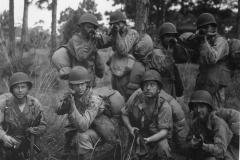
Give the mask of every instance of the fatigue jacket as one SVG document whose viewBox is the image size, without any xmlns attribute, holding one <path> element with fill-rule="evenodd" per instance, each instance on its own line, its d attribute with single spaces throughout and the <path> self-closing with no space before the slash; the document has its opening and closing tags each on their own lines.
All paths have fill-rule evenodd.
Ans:
<svg viewBox="0 0 240 160">
<path fill-rule="evenodd" d="M 104 63 L 102 59 L 98 53 L 98 49 L 105 48 L 111 46 L 111 38 L 107 36 L 103 35 L 99 35 L 101 36 L 95 40 L 87 38 L 88 37 L 84 35 L 84 33 L 80 31 L 79 33 L 74 34 L 74 35 L 68 42 L 66 46 L 70 54 L 72 61 L 72 67 L 80 65 L 86 68 L 90 74 L 91 76 L 91 80 L 93 80 L 95 75 L 95 73 L 97 77 L 102 78 L 104 73 Z"/>
<path fill-rule="evenodd" d="M 203 125 L 198 118 L 195 118 L 193 122 L 191 123 L 190 128 L 190 135 L 192 136 L 198 134 L 202 134 L 204 138 L 204 144 L 205 142 L 208 146 L 208 152 L 214 156 L 218 158 L 223 158 L 227 150 L 229 144 L 233 135 L 233 134 L 224 120 L 223 120 L 212 113 L 209 116 L 207 123 L 207 125 Z"/>
<path fill-rule="evenodd" d="M 79 112 L 85 119 L 85 121 L 86 123 L 83 122 L 83 125 L 80 130 L 82 132 L 86 131 L 89 127 L 89 122 L 92 122 L 94 119 L 94 117 L 89 117 L 89 111 L 87 112 L 87 116 L 84 114 L 88 106 L 89 100 L 89 98 L 92 93 L 92 88 L 88 88 L 88 89 L 83 96 L 80 97 L 74 96 L 75 106 L 76 104 L 77 111 L 73 111 L 75 112 L 74 116 L 75 114 L 76 116 L 76 112 Z M 70 102 L 66 101 L 62 101 L 64 102 L 61 102 L 56 110 L 56 112 L 59 116 L 60 115 L 66 114 L 71 106 Z M 75 134 L 77 130 L 76 129 L 75 125 L 73 123 L 75 122 L 72 120 L 69 120 L 69 124 L 67 124 L 64 128 L 64 132 L 70 134 Z M 71 119 L 74 117 L 69 115 L 68 117 Z M 92 113 L 95 114 L 95 113 L 96 112 Z M 74 114 L 72 112 L 72 115 Z M 80 117 L 82 117 L 81 115 Z"/>
<path fill-rule="evenodd" d="M 170 129 L 171 131 L 173 123 L 172 116 L 172 111 L 171 107 L 168 103 L 168 102 L 161 98 L 159 94 L 157 96 L 155 100 L 155 104 L 154 105 L 149 107 L 146 103 L 144 94 L 138 91 L 136 91 L 129 99 L 125 106 L 122 109 L 122 114 L 129 117 L 132 126 L 135 127 L 139 128 L 141 133 L 145 137 L 151 136 L 157 133 L 162 129 L 166 129 L 169 131 L 167 137 L 170 138 L 171 134 Z"/>
<path fill-rule="evenodd" d="M 197 39 L 195 34 L 191 33 L 184 33 L 184 34 L 180 36 L 185 44 L 189 47 L 194 47 L 196 48 L 192 48 L 196 51 L 197 54 L 195 54 L 190 58 L 193 60 L 197 60 L 197 62 L 200 66 L 199 67 L 199 73 L 197 77 L 196 83 L 195 90 L 197 90 L 201 89 L 206 90 L 212 94 L 213 95 L 218 91 L 220 87 L 227 87 L 232 75 L 228 65 L 229 46 L 227 42 L 221 35 L 217 34 L 209 37 L 206 42 L 202 43 Z"/>
<path fill-rule="evenodd" d="M 26 136 L 25 134 L 25 130 L 30 127 L 30 125 L 35 119 L 39 113 L 39 112 L 43 110 L 42 106 L 38 100 L 31 96 L 27 95 L 27 100 L 23 112 L 21 112 L 18 106 L 14 101 L 14 97 L 12 96 L 6 99 L 4 99 L 0 100 L 0 140 L 2 139 L 4 135 L 8 135 L 21 140 L 22 139 Z M 46 131 L 46 123 L 44 115 L 42 111 L 42 117 L 40 121 L 39 129 L 42 136 Z M 23 116 L 25 116 L 27 122 L 23 122 L 19 119 Z M 19 111 L 21 114 L 20 116 L 18 113 Z"/>
<path fill-rule="evenodd" d="M 112 47 L 114 51 L 114 53 L 111 60 L 110 68 L 113 74 L 120 77 L 125 74 L 131 71 L 131 69 L 135 61 L 135 59 L 132 54 L 134 45 L 136 45 L 139 40 L 139 34 L 134 30 L 129 28 L 125 28 L 122 34 L 117 33 L 116 37 L 113 38 Z"/>
</svg>

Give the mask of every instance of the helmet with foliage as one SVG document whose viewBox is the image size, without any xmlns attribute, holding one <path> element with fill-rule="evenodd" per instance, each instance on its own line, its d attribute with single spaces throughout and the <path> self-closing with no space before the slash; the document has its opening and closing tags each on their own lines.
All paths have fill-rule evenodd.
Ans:
<svg viewBox="0 0 240 160">
<path fill-rule="evenodd" d="M 12 94 L 12 89 L 15 84 L 23 83 L 27 83 L 29 87 L 30 90 L 32 87 L 32 83 L 29 76 L 26 74 L 22 72 L 17 72 L 15 73 L 11 76 L 9 81 L 10 91 Z"/>
<path fill-rule="evenodd" d="M 110 24 L 116 23 L 119 22 L 126 22 L 126 17 L 121 11 L 117 10 L 113 12 L 110 14 Z"/>
<path fill-rule="evenodd" d="M 200 15 L 197 19 L 196 25 L 197 23 L 197 29 L 198 29 L 203 26 L 209 24 L 213 24 L 217 26 L 217 25 L 216 21 L 212 14 L 208 13 L 204 13 Z"/>
<path fill-rule="evenodd" d="M 213 101 L 212 97 L 210 93 L 204 90 L 199 90 L 195 91 L 192 95 L 190 99 L 190 102 L 188 104 L 190 110 L 193 110 L 193 107 L 194 103 L 204 103 L 208 105 L 212 110 L 213 108 Z"/>
<path fill-rule="evenodd" d="M 98 25 L 97 18 L 93 15 L 89 13 L 85 13 L 80 17 L 78 25 L 80 25 L 84 23 L 90 23 L 93 24 L 97 29 Z"/>
<path fill-rule="evenodd" d="M 169 33 L 176 34 L 178 33 L 176 29 L 175 25 L 169 22 L 164 23 L 160 28 L 159 31 L 159 37 L 161 37 L 165 34 Z"/>
<path fill-rule="evenodd" d="M 89 73 L 88 73 L 87 69 L 81 66 L 77 66 L 73 68 L 72 68 L 69 73 L 69 84 L 76 84 L 88 82 L 90 81 Z"/>
<path fill-rule="evenodd" d="M 140 84 L 141 89 L 143 90 L 144 83 L 147 81 L 155 81 L 160 85 L 158 86 L 162 86 L 162 79 L 159 73 L 155 70 L 149 70 L 147 71 L 146 71 L 142 77 Z"/>
</svg>

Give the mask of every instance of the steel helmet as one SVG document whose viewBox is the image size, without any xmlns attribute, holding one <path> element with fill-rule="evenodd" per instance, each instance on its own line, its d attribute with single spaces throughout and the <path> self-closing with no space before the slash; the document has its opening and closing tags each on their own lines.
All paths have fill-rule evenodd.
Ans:
<svg viewBox="0 0 240 160">
<path fill-rule="evenodd" d="M 30 90 L 32 87 L 32 83 L 28 75 L 22 72 L 17 72 L 15 73 L 11 76 L 9 81 L 10 91 L 12 94 L 12 87 L 16 84 L 23 83 L 27 83 L 29 87 Z"/>
<path fill-rule="evenodd" d="M 202 26 L 209 24 L 215 24 L 217 26 L 216 20 L 215 19 L 212 14 L 208 13 L 205 13 L 201 14 L 197 19 L 197 23 L 196 21 L 197 25 L 197 29 L 198 29 Z"/>
<path fill-rule="evenodd" d="M 178 33 L 174 24 L 170 23 L 171 22 L 167 22 L 165 23 L 160 27 L 159 32 L 159 37 L 160 37 L 167 33 L 177 34 Z"/>
<path fill-rule="evenodd" d="M 88 82 L 90 81 L 89 73 L 88 73 L 87 69 L 81 66 L 77 66 L 73 68 L 72 68 L 69 73 L 69 83 L 72 84 L 76 84 Z"/>
<path fill-rule="evenodd" d="M 160 86 L 164 85 L 162 83 L 162 79 L 159 73 L 155 70 L 149 70 L 147 71 L 146 71 L 142 77 L 140 84 L 141 89 L 143 90 L 143 86 L 146 81 L 157 81 L 157 82 L 159 85 Z"/>
<path fill-rule="evenodd" d="M 90 23 L 96 26 L 97 29 L 98 25 L 97 18 L 93 15 L 89 13 L 85 13 L 80 17 L 78 25 L 82 24 L 83 23 Z"/>
<path fill-rule="evenodd" d="M 196 103 L 204 103 L 211 107 L 212 110 L 213 108 L 213 101 L 212 97 L 210 93 L 204 90 L 199 90 L 195 91 L 192 95 L 190 99 L 190 102 L 188 104 L 190 110 L 193 110 L 193 104 Z"/>
<path fill-rule="evenodd" d="M 113 12 L 110 14 L 110 24 L 119 22 L 123 21 L 121 22 L 126 22 L 126 17 L 121 11 L 117 10 Z"/>
</svg>

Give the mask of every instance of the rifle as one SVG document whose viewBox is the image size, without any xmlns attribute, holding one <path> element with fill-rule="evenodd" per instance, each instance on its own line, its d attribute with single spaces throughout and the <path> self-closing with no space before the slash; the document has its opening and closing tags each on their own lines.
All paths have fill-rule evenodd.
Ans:
<svg viewBox="0 0 240 160">
<path fill-rule="evenodd" d="M 33 160 L 34 153 L 34 149 L 38 154 L 39 152 L 40 154 L 41 150 L 35 143 L 34 145 L 34 135 L 29 133 L 28 134 L 27 132 L 25 137 L 22 141 L 21 140 L 17 146 L 14 146 L 14 151 L 15 149 L 17 153 L 18 152 L 19 157 L 20 155 L 21 160 L 27 159 L 30 158 L 32 160 Z M 41 110 L 35 119 L 31 124 L 30 127 L 35 127 L 39 126 L 42 116 L 42 112 Z M 30 146 L 30 154 L 29 156 L 28 150 Z"/>
<path fill-rule="evenodd" d="M 153 152 L 151 148 L 146 144 L 145 145 L 145 140 L 144 140 L 142 135 L 140 134 L 138 130 L 134 130 L 134 134 L 136 137 L 140 137 L 139 138 L 140 145 L 144 146 L 144 147 L 147 151 L 147 155 L 141 160 L 152 160 L 153 158 L 156 154 L 156 152 Z"/>
<path fill-rule="evenodd" d="M 200 160 L 202 157 L 202 151 L 203 139 L 204 139 L 202 134 L 201 133 L 199 129 L 195 135 L 195 136 L 197 139 L 201 139 L 200 143 L 199 141 L 200 145 L 197 152 L 197 160 Z"/>
</svg>

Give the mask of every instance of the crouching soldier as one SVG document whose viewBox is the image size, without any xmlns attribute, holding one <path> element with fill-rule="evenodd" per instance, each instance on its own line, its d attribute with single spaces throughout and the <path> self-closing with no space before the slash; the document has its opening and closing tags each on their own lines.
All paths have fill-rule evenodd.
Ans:
<svg viewBox="0 0 240 160">
<path fill-rule="evenodd" d="M 42 107 L 39 101 L 33 97 L 28 95 L 29 91 L 31 90 L 32 86 L 29 76 L 22 72 L 17 72 L 12 75 L 10 79 L 10 91 L 12 95 L 8 94 L 4 99 L 0 100 L 0 147 L 3 153 L 1 155 L 4 160 L 21 160 L 31 158 L 36 154 L 36 152 L 40 153 L 40 148 L 38 148 L 38 141 L 39 137 L 43 135 L 46 131 L 46 123 Z M 34 144 L 36 144 L 34 148 L 30 147 L 30 143 Z"/>
<path fill-rule="evenodd" d="M 111 114 L 115 115 L 120 112 L 125 102 L 124 99 L 119 92 L 105 88 L 97 89 L 92 89 L 89 85 L 90 80 L 89 75 L 85 67 L 80 66 L 76 66 L 70 70 L 69 75 L 69 85 L 70 89 L 68 93 L 65 97 L 55 112 L 60 115 L 68 114 L 69 124 L 65 128 L 65 142 L 63 152 L 63 159 L 66 159 L 70 157 L 70 147 L 71 141 L 75 138 L 77 147 L 78 159 L 81 160 L 89 160 L 92 154 L 94 147 L 100 138 L 104 141 L 114 145 L 116 138 L 116 133 L 115 118 L 111 119 L 109 115 Z M 108 105 L 115 108 L 110 108 L 105 107 Z M 103 99 L 109 99 L 109 103 L 105 100 Z"/>
<path fill-rule="evenodd" d="M 127 128 L 132 136 L 137 138 L 132 139 L 136 139 L 138 145 L 134 145 L 133 150 L 134 154 L 141 158 L 145 157 L 152 158 L 156 158 L 167 159 L 171 157 L 170 152 L 171 151 L 168 142 L 168 138 L 171 138 L 171 131 L 173 123 L 172 116 L 172 111 L 171 107 L 166 100 L 159 96 L 162 89 L 162 82 L 160 74 L 156 71 L 152 70 L 147 70 L 143 76 L 141 81 L 140 86 L 143 92 L 138 92 L 138 90 L 131 96 L 125 106 L 122 110 L 122 119 Z"/>
<path fill-rule="evenodd" d="M 80 17 L 78 25 L 80 31 L 73 36 L 68 42 L 67 44 L 61 47 L 55 51 L 52 57 L 52 61 L 54 66 L 58 71 L 61 79 L 68 79 L 68 74 L 72 67 L 77 66 L 83 66 L 87 69 L 90 76 L 90 82 L 91 86 L 95 86 L 95 74 L 98 78 L 102 78 L 104 73 L 104 64 L 102 59 L 98 53 L 98 49 L 103 48 L 109 46 L 111 42 L 109 37 L 104 35 L 97 35 L 96 30 L 98 26 L 97 18 L 93 15 L 89 13 L 85 13 Z"/>
<path fill-rule="evenodd" d="M 227 123 L 222 119 L 215 115 L 213 111 L 213 99 L 211 95 L 207 91 L 201 90 L 197 90 L 191 97 L 189 104 L 189 109 L 194 111 L 197 116 L 191 124 L 189 134 L 191 138 L 191 143 L 187 150 L 187 157 L 191 159 L 196 159 L 203 160 L 207 159 L 210 160 L 219 159 L 235 160 L 239 159 L 236 157 L 238 150 L 236 150 L 231 141 L 233 134 L 229 128 Z"/>
</svg>

